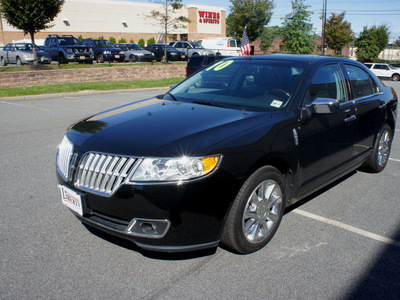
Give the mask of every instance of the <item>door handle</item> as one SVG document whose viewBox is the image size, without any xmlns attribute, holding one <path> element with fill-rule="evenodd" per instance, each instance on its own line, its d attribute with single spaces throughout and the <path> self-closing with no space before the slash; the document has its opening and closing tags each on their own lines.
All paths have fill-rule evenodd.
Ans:
<svg viewBox="0 0 400 300">
<path fill-rule="evenodd" d="M 356 116 L 354 115 L 353 115 L 349 117 L 344 119 L 346 123 L 351 122 L 355 120 L 356 120 Z"/>
<path fill-rule="evenodd" d="M 380 104 L 379 109 L 385 109 L 386 107 L 386 103 L 385 103 L 381 105 Z"/>
</svg>

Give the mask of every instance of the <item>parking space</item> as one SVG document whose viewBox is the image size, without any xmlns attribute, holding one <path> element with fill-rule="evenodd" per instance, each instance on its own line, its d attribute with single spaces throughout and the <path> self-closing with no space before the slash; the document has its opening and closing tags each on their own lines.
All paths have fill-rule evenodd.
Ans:
<svg viewBox="0 0 400 300">
<path fill-rule="evenodd" d="M 0 250 L 0 299 L 46 298 L 63 299 L 206 299 L 254 298 L 260 299 L 400 299 L 400 212 L 399 208 L 400 180 L 400 125 L 397 124 L 390 162 L 381 174 L 355 172 L 288 210 L 277 233 L 268 246 L 258 252 L 245 256 L 237 255 L 220 248 L 213 252 L 202 252 L 194 254 L 163 255 L 142 251 L 128 242 L 96 232 L 92 233 L 75 219 L 71 213 L 62 205 L 55 177 L 55 159 L 56 149 L 68 125 L 91 114 L 162 93 L 166 89 L 156 89 L 95 94 L 84 94 L 6 102 L 0 100 L 0 142 L 2 150 L 0 164 Z M 394 87 L 400 96 L 400 82 L 384 82 Z"/>
</svg>

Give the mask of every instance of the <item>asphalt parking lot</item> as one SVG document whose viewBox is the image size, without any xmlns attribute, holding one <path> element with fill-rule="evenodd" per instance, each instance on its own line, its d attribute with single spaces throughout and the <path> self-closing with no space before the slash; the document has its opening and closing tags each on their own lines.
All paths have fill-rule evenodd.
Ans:
<svg viewBox="0 0 400 300">
<path fill-rule="evenodd" d="M 142 251 L 128 242 L 97 232 L 92 233 L 85 227 L 62 205 L 55 174 L 55 153 L 66 128 L 74 122 L 86 116 L 120 105 L 162 93 L 164 90 L 140 90 L 107 93 L 66 95 L 11 101 L 0 98 L 0 254 L 0 299 L 385 299 L 400 299 L 400 126 L 398 122 L 389 165 L 381 174 L 354 173 L 287 211 L 276 235 L 266 247 L 258 252 L 244 256 L 234 254 L 221 248 L 211 251 L 173 255 L 160 254 Z M 400 96 L 400 83 L 385 81 L 387 85 L 393 86 Z"/>
</svg>

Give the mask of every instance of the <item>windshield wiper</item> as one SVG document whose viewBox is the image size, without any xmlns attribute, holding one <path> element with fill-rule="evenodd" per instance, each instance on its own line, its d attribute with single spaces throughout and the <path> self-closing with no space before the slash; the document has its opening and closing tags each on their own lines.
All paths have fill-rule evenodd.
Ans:
<svg viewBox="0 0 400 300">
<path fill-rule="evenodd" d="M 210 106 L 221 107 L 227 107 L 213 102 L 207 101 L 198 100 L 196 101 L 192 101 L 191 103 L 199 104 L 204 105 Z"/>
<path fill-rule="evenodd" d="M 176 97 L 172 94 L 169 92 L 166 93 L 175 101 L 178 101 Z"/>
</svg>

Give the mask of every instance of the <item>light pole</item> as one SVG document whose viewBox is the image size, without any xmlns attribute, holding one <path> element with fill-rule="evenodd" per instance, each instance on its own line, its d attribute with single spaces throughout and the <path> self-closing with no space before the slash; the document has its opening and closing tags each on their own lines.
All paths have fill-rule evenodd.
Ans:
<svg viewBox="0 0 400 300">
<path fill-rule="evenodd" d="M 322 38 L 322 55 L 325 55 L 325 48 L 326 30 L 326 24 L 327 6 L 327 0 L 323 0 L 323 4 L 322 21 L 322 33 L 323 37 Z"/>
</svg>

